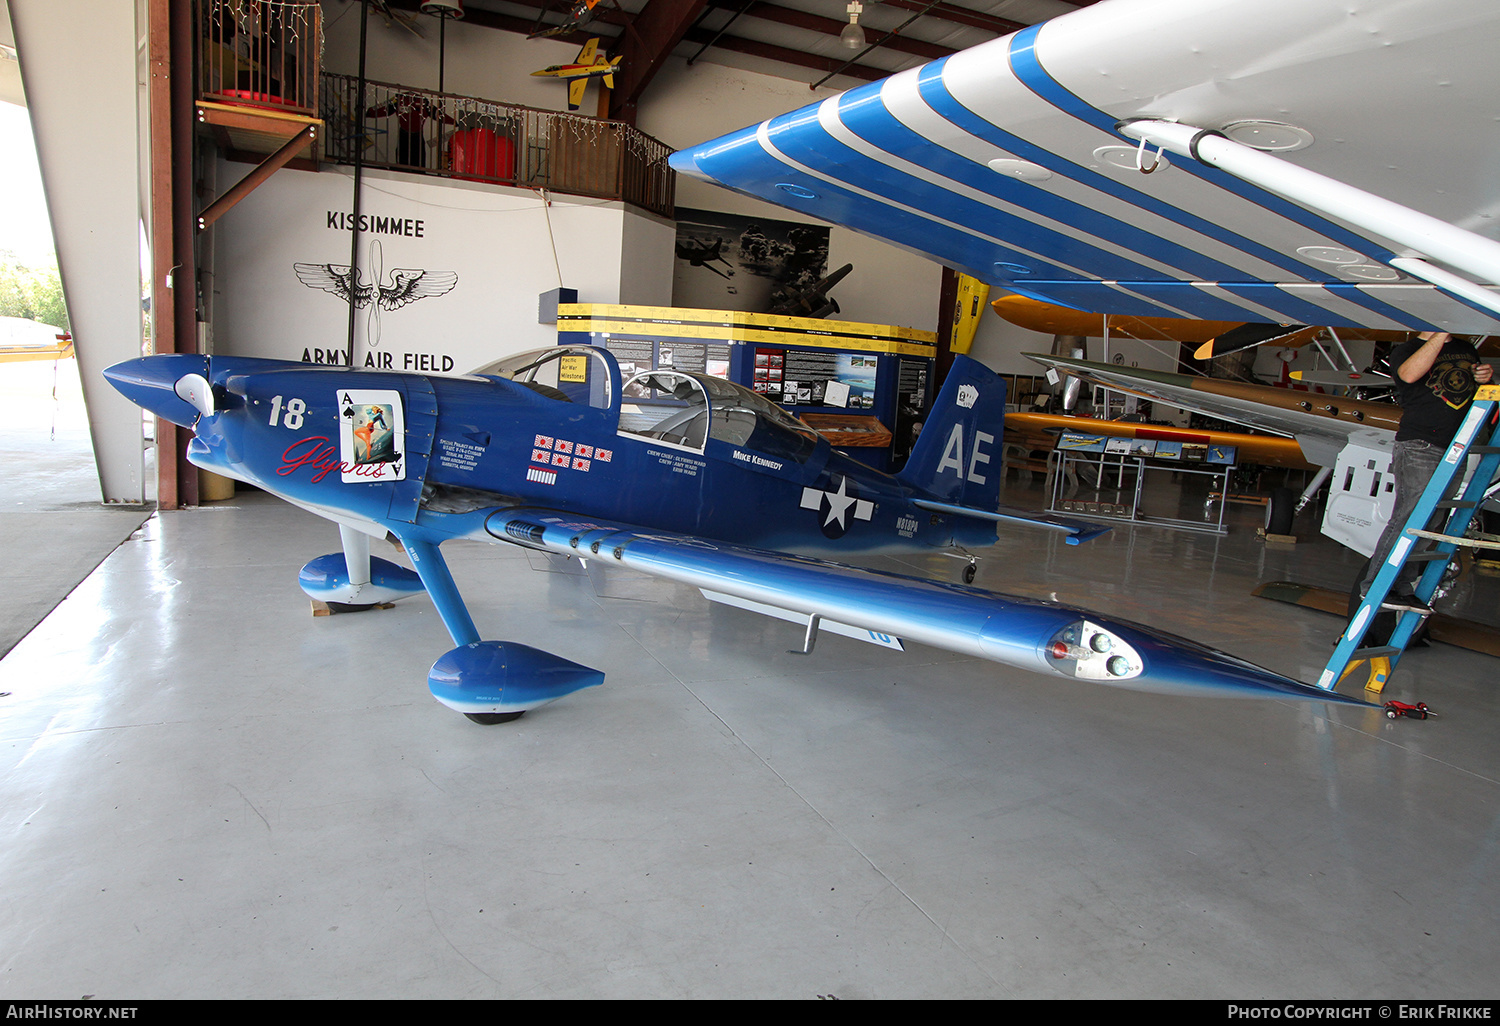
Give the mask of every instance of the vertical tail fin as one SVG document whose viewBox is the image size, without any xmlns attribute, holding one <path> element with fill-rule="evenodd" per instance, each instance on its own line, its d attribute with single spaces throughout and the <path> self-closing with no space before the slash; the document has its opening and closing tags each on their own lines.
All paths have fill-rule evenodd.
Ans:
<svg viewBox="0 0 1500 1026">
<path fill-rule="evenodd" d="M 903 470 L 897 476 L 901 482 L 938 501 L 988 510 L 997 508 L 1002 475 L 1001 448 L 1006 399 L 1005 381 L 978 361 L 958 355 Z"/>
</svg>

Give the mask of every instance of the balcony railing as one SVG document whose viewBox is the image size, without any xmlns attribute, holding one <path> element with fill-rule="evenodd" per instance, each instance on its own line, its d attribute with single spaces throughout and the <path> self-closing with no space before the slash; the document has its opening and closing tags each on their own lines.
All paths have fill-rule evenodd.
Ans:
<svg viewBox="0 0 1500 1026">
<path fill-rule="evenodd" d="M 357 149 L 363 149 L 362 164 L 524 187 L 543 188 L 564 194 L 622 200 L 666 217 L 674 214 L 675 176 L 667 164 L 670 148 L 628 124 L 367 80 L 362 96 L 353 76 L 322 75 L 321 117 L 325 123 L 323 159 L 337 163 L 354 164 Z"/>
<path fill-rule="evenodd" d="M 263 108 L 316 117 L 322 37 L 321 8 L 316 2 L 276 2 L 272 0 L 199 0 L 197 23 L 200 27 L 198 97 L 206 100 Z"/>
</svg>

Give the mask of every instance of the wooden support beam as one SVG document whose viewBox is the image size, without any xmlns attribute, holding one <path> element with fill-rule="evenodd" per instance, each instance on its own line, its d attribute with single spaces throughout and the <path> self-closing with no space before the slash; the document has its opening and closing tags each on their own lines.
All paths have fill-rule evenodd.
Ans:
<svg viewBox="0 0 1500 1026">
<path fill-rule="evenodd" d="M 316 125 L 307 125 L 295 136 L 207 207 L 197 218 L 197 227 L 199 231 L 205 230 L 267 179 L 296 156 L 303 148 L 311 144 L 315 137 Z"/>
<path fill-rule="evenodd" d="M 634 124 L 637 103 L 674 48 L 681 42 L 707 5 L 707 0 L 648 0 L 646 7 L 638 14 L 623 37 L 624 43 L 619 52 L 625 57 L 616 76 L 616 86 L 611 95 L 610 118 Z"/>
<path fill-rule="evenodd" d="M 177 325 L 174 284 L 178 280 L 173 232 L 174 141 L 172 135 L 172 41 L 170 0 L 151 0 L 148 9 L 148 36 L 150 127 L 150 242 L 152 257 L 151 305 L 152 309 L 151 340 L 154 353 L 171 353 L 177 350 L 175 334 Z M 177 452 L 178 440 L 175 425 L 158 417 L 155 436 L 158 443 L 157 468 L 157 495 L 159 508 L 167 510 L 179 509 Z M 187 73 L 191 64 L 180 65 L 183 73 Z"/>
</svg>

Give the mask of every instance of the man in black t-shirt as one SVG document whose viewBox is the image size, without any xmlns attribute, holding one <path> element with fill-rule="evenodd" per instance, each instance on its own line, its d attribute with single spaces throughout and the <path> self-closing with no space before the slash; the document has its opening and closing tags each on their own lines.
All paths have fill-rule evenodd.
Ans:
<svg viewBox="0 0 1500 1026">
<path fill-rule="evenodd" d="M 1384 560 L 1394 546 L 1437 465 L 1467 413 L 1478 385 L 1490 382 L 1494 368 L 1479 361 L 1479 353 L 1471 343 L 1444 332 L 1424 332 L 1397 346 L 1390 357 L 1397 397 L 1404 411 L 1394 444 L 1391 469 L 1396 481 L 1392 515 L 1356 588 L 1361 599 L 1377 575 Z M 1405 609 L 1419 605 L 1411 595 L 1422 566 L 1408 562 L 1387 601 L 1387 605 Z"/>
</svg>

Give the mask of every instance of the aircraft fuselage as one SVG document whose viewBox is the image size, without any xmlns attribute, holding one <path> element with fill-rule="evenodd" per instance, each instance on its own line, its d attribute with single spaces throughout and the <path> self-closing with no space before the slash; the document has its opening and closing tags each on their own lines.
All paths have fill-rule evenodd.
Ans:
<svg viewBox="0 0 1500 1026">
<path fill-rule="evenodd" d="M 478 510 L 518 506 L 547 508 L 764 548 L 825 555 L 993 543 L 993 524 L 916 509 L 914 488 L 834 450 L 821 438 L 752 433 L 738 444 L 701 431 L 693 438 L 622 429 L 620 397 L 591 406 L 497 377 L 443 377 L 217 356 L 211 362 L 216 411 L 198 419 L 188 458 L 197 465 L 262 487 L 307 507 L 377 524 L 388 520 L 420 527 L 437 538 L 474 536 L 484 529 Z M 944 473 L 963 480 L 1001 474 L 997 437 L 954 438 Z"/>
</svg>

